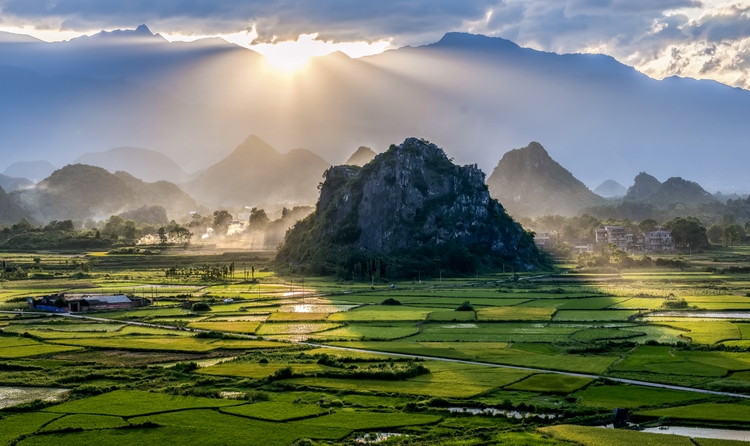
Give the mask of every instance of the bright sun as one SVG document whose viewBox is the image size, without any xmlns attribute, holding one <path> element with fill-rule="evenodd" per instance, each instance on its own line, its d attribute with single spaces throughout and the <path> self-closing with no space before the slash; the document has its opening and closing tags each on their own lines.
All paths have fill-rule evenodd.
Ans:
<svg viewBox="0 0 750 446">
<path fill-rule="evenodd" d="M 317 40 L 318 33 L 300 35 L 297 40 L 279 41 L 268 43 L 253 43 L 258 34 L 254 31 L 219 36 L 228 41 L 256 51 L 264 56 L 268 64 L 278 70 L 287 73 L 291 73 L 302 68 L 314 57 L 324 56 L 334 52 L 340 51 L 354 58 L 381 53 L 390 47 L 390 40 L 382 40 L 370 43 L 362 41 L 356 42 L 337 42 Z"/>
</svg>

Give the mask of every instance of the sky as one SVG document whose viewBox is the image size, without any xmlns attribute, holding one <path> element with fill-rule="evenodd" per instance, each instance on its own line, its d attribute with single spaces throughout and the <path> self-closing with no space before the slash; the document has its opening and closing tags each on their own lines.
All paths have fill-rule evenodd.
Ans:
<svg viewBox="0 0 750 446">
<path fill-rule="evenodd" d="M 47 41 L 64 40 L 104 30 L 132 28 L 144 23 L 170 40 L 190 40 L 202 37 L 217 36 L 260 52 L 282 68 L 293 69 L 305 63 L 308 57 L 322 55 L 339 50 L 353 57 L 376 54 L 390 48 L 435 42 L 446 32 L 462 31 L 507 38 L 523 46 L 560 53 L 583 52 L 607 54 L 657 79 L 674 75 L 716 80 L 731 85 L 750 89 L 750 0 L 382 0 L 378 1 L 332 0 L 119 0 L 0 0 L 0 31 L 28 34 Z"/>
</svg>

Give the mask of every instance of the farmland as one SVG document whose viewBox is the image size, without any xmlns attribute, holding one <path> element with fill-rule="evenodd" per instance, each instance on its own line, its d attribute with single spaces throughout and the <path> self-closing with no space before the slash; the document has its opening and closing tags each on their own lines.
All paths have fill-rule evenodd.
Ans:
<svg viewBox="0 0 750 446">
<path fill-rule="evenodd" d="M 646 426 L 664 424 L 728 426 L 750 430 L 750 402 L 738 397 L 750 394 L 750 274 L 716 274 L 701 270 L 713 257 L 694 255 L 692 270 L 590 271 L 561 270 L 539 278 L 508 273 L 465 278 L 425 278 L 393 282 L 303 278 L 262 273 L 253 282 L 232 278 L 217 282 L 165 279 L 162 270 L 180 256 L 151 259 L 142 266 L 132 260 L 84 253 L 95 266 L 89 277 L 0 281 L 0 355 L 0 395 L 9 401 L 0 408 L 0 444 L 37 445 L 56 444 L 233 444 L 252 437 L 251 444 L 349 444 L 388 433 L 386 444 L 440 444 L 454 438 L 457 444 L 634 444 L 724 444 L 720 441 L 590 427 L 611 422 L 613 408 L 628 409 L 633 420 Z M 121 293 L 150 299 L 149 307 L 71 315 L 52 315 L 20 310 L 25 298 L 54 293 Z M 684 299 L 686 308 L 674 310 L 667 303 Z M 683 386 L 683 390 L 653 387 L 662 384 Z M 208 308 L 193 310 L 194 303 L 205 303 Z M 200 261 L 227 261 L 221 256 Z"/>
</svg>

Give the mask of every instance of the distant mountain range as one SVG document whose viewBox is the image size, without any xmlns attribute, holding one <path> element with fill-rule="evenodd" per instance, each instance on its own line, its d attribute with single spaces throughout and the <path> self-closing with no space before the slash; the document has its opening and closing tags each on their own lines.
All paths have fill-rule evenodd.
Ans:
<svg viewBox="0 0 750 446">
<path fill-rule="evenodd" d="M 318 191 L 317 187 L 330 164 L 315 153 L 304 149 L 296 149 L 284 154 L 278 152 L 266 142 L 254 135 L 249 137 L 228 156 L 199 174 L 196 178 L 182 185 L 183 189 L 200 202 L 216 206 L 255 206 L 280 205 L 292 206 L 296 204 L 314 204 Z"/>
<path fill-rule="evenodd" d="M 608 201 L 589 190 L 586 186 L 552 158 L 540 143 L 532 142 L 527 147 L 511 150 L 504 155 L 488 179 L 487 184 L 492 196 L 500 201 L 510 214 L 516 217 L 537 217 L 545 215 L 553 215 L 574 216 L 587 207 L 606 205 Z"/>
<path fill-rule="evenodd" d="M 36 183 L 46 178 L 54 172 L 57 168 L 47 161 L 24 161 L 16 162 L 7 167 L 3 173 L 6 176 L 17 178 L 25 178 L 34 183 Z"/>
<path fill-rule="evenodd" d="M 16 191 L 11 194 L 12 199 L 37 221 L 46 222 L 57 220 L 84 220 L 88 218 L 105 219 L 115 214 L 140 208 L 147 205 L 164 207 L 172 218 L 183 220 L 192 211 L 200 211 L 198 203 L 172 183 L 164 181 L 149 183 L 140 180 L 125 172 L 117 172 L 113 174 L 99 167 L 77 164 L 66 166 L 54 172 L 51 176 L 37 184 L 34 188 Z"/>
<path fill-rule="evenodd" d="M 146 182 L 153 182 L 163 180 L 175 183 L 181 183 L 187 181 L 190 177 L 176 162 L 167 156 L 156 151 L 145 149 L 129 147 L 120 147 L 101 152 L 89 153 L 82 155 L 75 160 L 73 164 L 84 164 L 101 167 L 111 172 L 124 171 Z"/>
<path fill-rule="evenodd" d="M 340 53 L 314 59 L 299 75 L 281 76 L 268 67 L 258 53 L 217 39 L 170 43 L 144 26 L 135 30 L 115 31 L 50 44 L 21 36 L 0 38 L 0 150 L 6 163 L 41 158 L 63 166 L 81 154 L 111 147 L 153 147 L 180 163 L 186 170 L 197 170 L 221 160 L 246 135 L 256 133 L 282 152 L 303 146 L 330 160 L 346 159 L 348 147 L 385 147 L 414 134 L 442 145 L 458 163 L 477 163 L 488 171 L 507 149 L 536 138 L 553 148 L 553 156 L 589 185 L 611 178 L 621 182 L 648 166 L 651 174 L 666 178 L 679 175 L 695 180 L 712 190 L 749 183 L 750 152 L 737 143 L 750 140 L 750 127 L 745 123 L 750 105 L 750 92 L 710 81 L 676 78 L 654 80 L 607 56 L 588 54 L 555 54 L 523 48 L 505 39 L 450 32 L 434 44 L 413 48 L 407 47 L 353 60 Z"/>
<path fill-rule="evenodd" d="M 627 188 L 619 183 L 613 180 L 605 180 L 601 185 L 594 189 L 594 193 L 603 197 L 608 198 L 614 198 L 621 197 L 625 196 L 627 192 Z"/>
</svg>

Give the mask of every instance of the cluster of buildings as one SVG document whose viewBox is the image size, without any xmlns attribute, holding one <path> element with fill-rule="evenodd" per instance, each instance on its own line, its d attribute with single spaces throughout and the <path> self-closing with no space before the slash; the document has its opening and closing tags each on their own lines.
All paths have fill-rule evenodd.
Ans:
<svg viewBox="0 0 750 446">
<path fill-rule="evenodd" d="M 571 244 L 574 252 L 578 254 L 586 252 L 594 253 L 597 245 L 615 244 L 619 250 L 627 252 L 654 253 L 670 252 L 675 250 L 674 242 L 671 235 L 671 231 L 662 229 L 658 226 L 655 231 L 650 231 L 639 234 L 628 233 L 623 226 L 605 226 L 595 231 L 595 243 L 576 242 Z M 549 247 L 557 243 L 556 233 L 548 231 L 537 231 L 534 242 L 541 248 Z"/>
<path fill-rule="evenodd" d="M 31 297 L 28 298 L 28 306 L 30 310 L 63 313 L 71 312 L 76 313 L 80 312 L 110 310 L 125 309 L 149 305 L 148 299 L 138 298 L 130 298 L 124 295 L 100 296 L 91 295 L 75 296 L 66 297 L 64 293 L 54 294 L 35 299 Z"/>
</svg>

